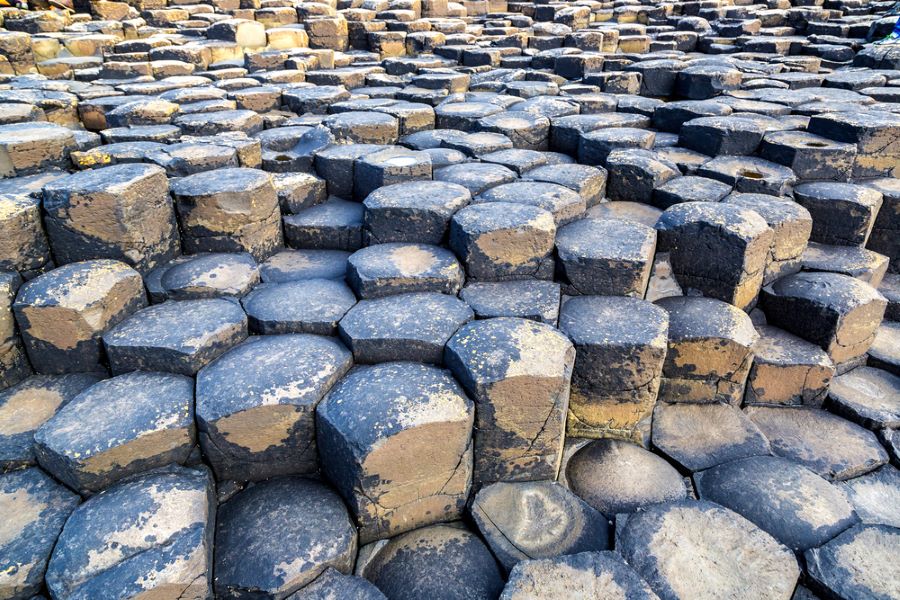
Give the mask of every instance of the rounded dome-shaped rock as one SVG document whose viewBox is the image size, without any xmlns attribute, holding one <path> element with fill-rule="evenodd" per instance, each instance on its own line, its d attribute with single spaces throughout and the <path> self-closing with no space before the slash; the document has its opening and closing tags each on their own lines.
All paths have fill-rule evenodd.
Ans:
<svg viewBox="0 0 900 600">
<path fill-rule="evenodd" d="M 462 527 L 435 525 L 406 533 L 392 539 L 374 555 L 364 570 L 364 576 L 373 583 L 391 600 L 456 600 L 496 598 L 503 588 L 503 578 L 499 567 L 490 551 L 479 538 Z"/>
<path fill-rule="evenodd" d="M 297 477 L 283 477 L 257 484 L 237 494 L 220 506 L 217 518 L 215 564 L 215 589 L 217 597 L 235 599 L 253 597 L 284 598 L 311 582 L 330 566 L 345 574 L 351 572 L 357 554 L 357 535 L 344 505 L 336 493 L 320 482 Z"/>
<path fill-rule="evenodd" d="M 565 475 L 569 488 L 594 508 L 611 518 L 620 513 L 629 513 L 647 505 L 684 499 L 688 495 L 684 479 L 672 466 L 663 459 L 638 445 L 618 440 L 602 439 L 591 442 L 579 450 L 568 460 Z"/>
</svg>

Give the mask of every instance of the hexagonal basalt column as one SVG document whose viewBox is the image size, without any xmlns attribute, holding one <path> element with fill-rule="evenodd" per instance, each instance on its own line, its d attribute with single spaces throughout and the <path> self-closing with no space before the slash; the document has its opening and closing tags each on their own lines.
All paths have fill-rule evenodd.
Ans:
<svg viewBox="0 0 900 600">
<path fill-rule="evenodd" d="M 503 202 L 491 202 L 469 206 L 456 213 L 451 221 L 449 245 L 463 262 L 469 278 L 481 281 L 495 281 L 530 278 L 551 279 L 553 268 L 551 253 L 554 245 L 556 227 L 552 213 L 537 207 Z"/>
<path fill-rule="evenodd" d="M 0 126 L 0 177 L 14 177 L 39 172 L 52 167 L 64 167 L 70 151 L 76 148 L 76 141 L 72 130 L 52 123 L 34 122 L 10 124 Z"/>
<path fill-rule="evenodd" d="M 208 471 L 171 467 L 164 470 L 129 480 L 91 498 L 73 512 L 57 542 L 47 568 L 46 582 L 53 598 L 69 600 L 108 597 L 123 598 L 157 594 L 162 597 L 208 598 L 212 581 L 211 559 L 215 501 L 212 478 Z"/>
<path fill-rule="evenodd" d="M 105 334 L 103 338 L 112 373 L 121 373 L 137 370 L 153 370 L 193 375 L 206 364 L 248 336 L 248 318 L 238 303 L 227 299 L 216 298 L 199 300 L 171 301 L 149 307 L 136 313 Z"/>
<path fill-rule="evenodd" d="M 759 336 L 748 316 L 734 307 L 721 301 L 706 298 L 669 297 L 655 302 L 669 313 L 668 350 L 663 368 L 659 398 L 668 402 L 691 402 L 700 403 L 723 402 L 739 405 L 743 397 L 745 383 L 753 360 L 752 348 Z"/>
<path fill-rule="evenodd" d="M 360 298 L 369 299 L 403 293 L 420 292 L 436 292 L 454 294 L 461 288 L 464 278 L 462 268 L 453 253 L 441 247 L 422 244 L 389 243 L 370 246 L 354 253 L 348 260 L 347 275 L 348 284 Z"/>
<path fill-rule="evenodd" d="M 13 308 L 32 365 L 39 373 L 52 374 L 56 373 L 105 370 L 101 365 L 102 355 L 101 334 L 147 304 L 145 292 L 140 274 L 122 262 L 102 259 L 69 264 L 39 276 L 21 287 Z"/>
<path fill-rule="evenodd" d="M 181 251 L 172 204 L 168 194 L 168 181 L 162 168 L 153 165 L 137 164 L 122 164 L 103 168 L 84 171 L 53 181 L 44 187 L 45 224 L 54 256 L 59 264 L 98 258 L 111 258 L 128 263 L 143 273 L 156 265 L 171 259 Z"/>
<path fill-rule="evenodd" d="M 559 229 L 556 240 L 558 267 L 565 279 L 563 293 L 570 295 L 589 295 L 644 297 L 650 278 L 656 246 L 656 232 L 651 228 L 636 222 L 621 220 L 585 218 L 574 222 Z"/>
<path fill-rule="evenodd" d="M 128 476 L 174 463 L 185 463 L 196 445 L 196 436 L 193 417 L 194 396 L 192 380 L 184 376 L 161 373 L 135 372 L 102 381 L 84 391 L 65 406 L 36 431 L 34 451 L 40 464 L 57 478 L 84 495 L 97 492 Z"/>
<path fill-rule="evenodd" d="M 416 181 L 380 187 L 365 198 L 364 233 L 369 245 L 395 242 L 440 244 L 446 237 L 452 215 L 471 201 L 471 195 L 467 189 L 458 184 L 436 181 Z"/>
<path fill-rule="evenodd" d="M 338 332 L 353 352 L 354 358 L 358 363 L 374 363 L 400 360 L 441 364 L 445 345 L 452 335 L 464 324 L 473 318 L 474 314 L 468 305 L 454 296 L 431 292 L 402 294 L 362 301 L 348 311 L 340 323 Z"/>
<path fill-rule="evenodd" d="M 460 515 L 467 499 L 472 470 L 471 436 L 475 407 L 448 372 L 435 367 L 401 362 L 356 368 L 335 386 L 317 408 L 317 439 L 323 470 L 349 504 L 359 526 L 362 542 L 390 537 L 426 524 L 453 519 Z"/>
<path fill-rule="evenodd" d="M 473 481 L 477 484 L 499 481 L 522 481 L 555 479 L 560 464 L 574 353 L 571 343 L 551 326 L 524 319 L 512 318 L 497 318 L 472 322 L 462 327 L 447 344 L 444 360 L 476 404 Z"/>
<path fill-rule="evenodd" d="M 595 438 L 610 437 L 630 440 L 647 445 L 650 438 L 650 422 L 659 389 L 666 351 L 668 316 L 665 310 L 648 302 L 631 298 L 591 296 L 570 298 L 563 305 L 560 315 L 560 329 L 571 338 L 577 351 L 575 361 L 567 429 L 570 436 Z"/>
<path fill-rule="evenodd" d="M 352 570 L 357 550 L 357 535 L 346 509 L 339 496 L 322 483 L 300 477 L 284 477 L 257 484 L 239 493 L 221 505 L 217 520 L 215 564 L 216 579 L 215 584 L 216 597 L 225 599 L 266 598 L 284 598 L 311 582 L 329 567 L 346 574 Z"/>
<path fill-rule="evenodd" d="M 753 211 L 722 203 L 691 202 L 677 205 L 666 210 L 657 223 L 661 246 L 669 251 L 673 273 L 682 287 L 733 304 L 744 311 L 754 307 L 763 279 L 766 263 L 774 233 L 763 218 Z"/>
<path fill-rule="evenodd" d="M 270 175 L 258 169 L 238 168 L 228 168 L 198 173 L 180 179 L 172 183 L 172 193 L 175 198 L 186 252 L 248 252 L 257 260 L 262 260 L 276 251 L 282 245 L 281 218 L 277 194 Z"/>
<path fill-rule="evenodd" d="M 255 481 L 278 475 L 314 473 L 317 469 L 314 418 L 315 407 L 328 390 L 352 365 L 351 355 L 340 343 L 331 338 L 300 334 L 253 337 L 233 348 L 202 369 L 197 376 L 197 418 L 201 446 L 219 480 Z"/>
<path fill-rule="evenodd" d="M 761 304 L 770 323 L 819 346 L 828 353 L 838 370 L 842 372 L 841 364 L 859 359 L 871 346 L 887 305 L 885 298 L 874 288 L 863 282 L 848 276 L 834 273 L 809 272 L 796 274 L 785 277 L 764 288 Z"/>
<path fill-rule="evenodd" d="M 40 597 L 34 595 L 40 593 L 48 559 L 67 518 L 80 502 L 78 496 L 70 491 L 37 468 L 31 468 L 0 475 L 0 511 L 4 516 L 3 534 L 0 538 L 0 597 L 15 600 Z"/>
</svg>

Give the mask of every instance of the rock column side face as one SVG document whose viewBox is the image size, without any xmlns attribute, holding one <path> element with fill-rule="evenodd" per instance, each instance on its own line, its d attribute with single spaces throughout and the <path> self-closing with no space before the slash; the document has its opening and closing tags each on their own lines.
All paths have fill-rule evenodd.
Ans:
<svg viewBox="0 0 900 600">
<path fill-rule="evenodd" d="M 743 397 L 745 384 L 753 361 L 752 348 L 759 336 L 747 314 L 728 304 L 711 298 L 667 297 L 655 303 L 669 313 L 668 350 L 663 368 L 659 397 L 662 401 L 700 403 L 723 402 L 739 406 Z"/>
<path fill-rule="evenodd" d="M 96 258 L 109 258 L 123 261 L 143 273 L 179 254 L 180 246 L 172 202 L 168 193 L 168 181 L 163 169 L 154 165 L 138 164 L 122 164 L 103 168 L 84 171 L 53 181 L 44 187 L 45 226 L 55 258 L 61 264 Z"/>
<path fill-rule="evenodd" d="M 445 352 L 445 362 L 475 402 L 474 467 L 473 483 L 480 484 L 501 481 L 521 481 L 555 479 L 560 464 L 569 394 L 569 386 L 575 354 L 572 344 L 551 326 L 528 320 L 515 318 L 497 318 L 476 321 L 462 327 L 448 343 Z"/>
<path fill-rule="evenodd" d="M 108 597 L 136 597 L 145 594 L 201 600 L 211 593 L 212 573 L 211 565 L 213 528 L 215 520 L 215 497 L 212 478 L 208 471 L 171 467 L 166 470 L 148 474 L 116 485 L 79 506 L 66 523 L 48 564 L 46 582 L 52 597 L 69 600 Z"/>
<path fill-rule="evenodd" d="M 270 174 L 257 169 L 241 168 L 228 168 L 200 173 L 183 178 L 173 183 L 172 191 L 179 217 L 186 252 L 248 252 L 258 261 L 267 258 L 283 245 L 280 211 L 278 197 Z"/>
<path fill-rule="evenodd" d="M 197 383 L 197 414 L 200 443 L 218 478 L 242 481 L 259 480 L 278 475 L 315 473 L 318 467 L 315 437 L 315 407 L 328 390 L 352 366 L 351 354 L 343 345 L 332 338 L 300 334 L 253 337 L 227 352 L 199 372 Z"/>
<path fill-rule="evenodd" d="M 335 385 L 316 410 L 317 440 L 323 471 L 348 503 L 360 529 L 362 543 L 393 536 L 427 524 L 458 518 L 464 508 L 472 475 L 472 428 L 475 407 L 447 370 L 411 363 L 396 362 L 356 368 Z"/>
<path fill-rule="evenodd" d="M 39 373 L 86 372 L 104 370 L 102 363 L 104 358 L 100 336 L 132 313 L 146 306 L 147 300 L 140 274 L 124 263 L 115 260 L 100 259 L 69 264 L 39 276 L 22 286 L 16 298 L 13 308 L 31 363 Z"/>
<path fill-rule="evenodd" d="M 657 398 L 667 351 L 668 314 L 663 308 L 635 298 L 590 296 L 570 298 L 563 305 L 560 315 L 560 329 L 574 341 L 576 353 L 567 429 L 570 436 L 596 438 L 608 437 L 628 440 L 649 445 L 652 414 Z"/>
<path fill-rule="evenodd" d="M 727 204 L 702 202 L 689 202 L 666 209 L 657 224 L 662 246 L 668 249 L 673 272 L 680 285 L 688 292 L 693 290 L 703 295 L 725 301 L 743 310 L 750 310 L 755 304 L 764 276 L 766 264 L 774 233 L 763 218 L 754 212 Z"/>
</svg>

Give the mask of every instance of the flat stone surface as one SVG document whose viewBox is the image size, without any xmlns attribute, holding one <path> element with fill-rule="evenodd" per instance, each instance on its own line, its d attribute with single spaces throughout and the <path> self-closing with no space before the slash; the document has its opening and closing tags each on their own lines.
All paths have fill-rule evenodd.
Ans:
<svg viewBox="0 0 900 600">
<path fill-rule="evenodd" d="M 900 472 L 893 465 L 885 465 L 873 471 L 862 476 L 844 482 L 842 488 L 846 493 L 861 521 L 867 524 L 881 524 L 897 527 L 900 523 Z"/>
<path fill-rule="evenodd" d="M 757 425 L 740 410 L 727 404 L 674 404 L 658 402 L 654 411 L 652 440 L 653 446 L 669 458 L 686 469 L 695 472 L 745 457 L 772 454 L 769 441 Z"/>
<path fill-rule="evenodd" d="M 801 570 L 790 550 L 746 519 L 712 502 L 687 500 L 649 507 L 630 516 L 616 531 L 617 549 L 662 600 L 704 596 L 719 597 L 751 595 L 769 598 L 790 599 Z"/>
<path fill-rule="evenodd" d="M 66 520 L 79 503 L 79 496 L 60 485 L 38 468 L 29 468 L 0 475 L 0 508 L 6 516 L 0 543 L 1 560 L 0 591 L 6 598 L 28 598 L 41 591 L 48 559 Z"/>
<path fill-rule="evenodd" d="M 348 310 L 356 304 L 356 297 L 346 284 L 338 280 L 313 278 L 302 280 L 262 284 L 241 299 L 241 305 L 247 314 L 250 331 L 259 334 L 309 333 L 323 335 L 336 335 L 338 323 Z"/>
<path fill-rule="evenodd" d="M 859 367 L 850 372 L 835 378 L 832 383 L 826 403 L 826 407 L 850 420 L 870 429 L 879 427 L 896 428 L 900 425 L 900 378 L 884 371 L 868 367 Z"/>
<path fill-rule="evenodd" d="M 556 326 L 559 313 L 560 297 L 560 286 L 554 282 L 531 280 L 518 281 L 483 283 L 470 283 L 460 290 L 459 297 L 469 304 L 478 318 L 505 317 L 519 317 L 534 320 Z"/>
<path fill-rule="evenodd" d="M 184 464 L 197 443 L 193 417 L 194 397 L 193 380 L 182 375 L 146 372 L 132 372 L 102 381 L 86 389 L 64 406 L 34 433 L 34 450 L 39 463 L 48 471 L 72 488 L 85 495 L 97 492 L 128 476 L 175 463 Z"/>
<path fill-rule="evenodd" d="M 474 317 L 472 310 L 462 301 L 452 296 L 435 292 L 397 294 L 381 298 L 362 300 L 347 311 L 338 326 L 340 336 L 352 352 L 356 363 L 375 363 L 399 360 L 442 364 L 445 345 L 459 328 Z"/>
<path fill-rule="evenodd" d="M 411 292 L 429 292 L 456 293 L 462 285 L 464 277 L 462 269 L 453 253 L 440 247 L 422 244 L 409 244 L 391 243 L 372 246 L 355 252 L 348 260 L 347 281 L 360 298 L 377 298 L 395 294 Z"/>
<path fill-rule="evenodd" d="M 504 600 L 523 600 L 531 598 L 539 598 L 549 600 L 562 600 L 575 597 L 582 598 L 606 598 L 610 600 L 652 600 L 658 598 L 649 587 L 616 552 L 582 552 L 575 554 L 543 559 L 526 560 L 518 564 L 513 570 L 500 598 Z"/>
<path fill-rule="evenodd" d="M 12 387 L 0 392 L 0 471 L 13 470 L 36 464 L 36 460 L 33 449 L 33 437 L 36 430 L 80 393 L 101 380 L 101 375 L 78 373 L 59 375 L 33 376 Z"/>
<path fill-rule="evenodd" d="M 847 480 L 875 469 L 888 461 L 888 456 L 873 433 L 853 423 L 820 409 L 806 408 L 750 406 L 745 409 L 746 413 L 760 429 L 769 441 L 775 454 L 803 465 L 828 480 Z"/>
<path fill-rule="evenodd" d="M 236 302 L 218 298 L 162 303 L 139 311 L 104 335 L 103 340 L 112 371 L 117 374 L 133 370 L 154 370 L 193 375 L 203 366 L 246 337 L 248 328 L 246 315 Z"/>
<path fill-rule="evenodd" d="M 718 503 L 744 516 L 787 546 L 798 552 L 823 544 L 844 530 L 858 522 L 858 518 L 841 490 L 799 464 L 780 457 L 751 457 L 720 465 L 694 476 L 700 498 Z"/>
</svg>

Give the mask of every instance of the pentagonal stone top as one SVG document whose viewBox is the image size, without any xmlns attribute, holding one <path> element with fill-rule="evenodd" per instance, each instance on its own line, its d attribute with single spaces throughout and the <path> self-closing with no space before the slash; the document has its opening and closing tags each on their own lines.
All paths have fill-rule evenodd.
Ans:
<svg viewBox="0 0 900 600">
<path fill-rule="evenodd" d="M 192 375 L 204 365 L 247 336 L 247 318 L 239 304 L 233 301 L 217 298 L 162 303 L 137 312 L 104 335 L 104 340 L 113 373 L 120 373 L 132 370 L 158 370 Z"/>
<path fill-rule="evenodd" d="M 347 312 L 339 326 L 341 336 L 351 348 L 357 361 L 368 363 L 395 360 L 404 360 L 440 363 L 444 345 L 459 327 L 474 317 L 474 313 L 464 302 L 453 296 L 430 292 L 397 295 L 361 301 Z"/>
<path fill-rule="evenodd" d="M 193 406 L 194 402 L 193 381 L 185 376 L 166 373 L 133 372 L 102 381 L 82 392 L 39 428 L 35 435 L 36 452 L 42 465 L 69 486 L 77 490 L 98 491 L 125 476 L 167 464 L 186 460 L 194 444 Z"/>
<path fill-rule="evenodd" d="M 391 243 L 372 246 L 356 251 L 348 260 L 348 281 L 359 297 L 366 298 L 376 298 L 398 293 L 431 291 L 455 294 L 462 285 L 463 277 L 462 269 L 453 253 L 440 247 L 422 244 L 411 244 Z"/>
</svg>

